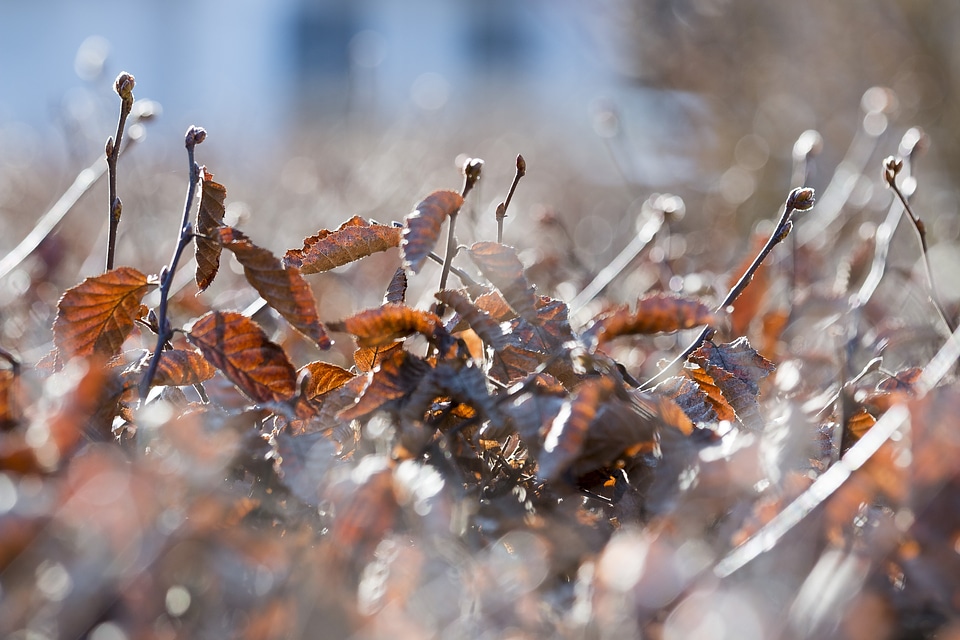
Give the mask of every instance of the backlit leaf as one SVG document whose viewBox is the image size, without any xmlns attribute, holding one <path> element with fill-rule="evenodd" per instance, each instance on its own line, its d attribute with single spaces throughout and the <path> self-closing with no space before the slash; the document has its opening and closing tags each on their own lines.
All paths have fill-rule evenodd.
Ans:
<svg viewBox="0 0 960 640">
<path fill-rule="evenodd" d="M 184 386 L 197 384 L 213 377 L 216 371 L 215 367 L 209 363 L 202 354 L 195 351 L 182 349 L 174 349 L 161 352 L 157 370 L 152 382 L 152 386 Z"/>
<path fill-rule="evenodd" d="M 280 346 L 268 340 L 263 330 L 255 322 L 239 313 L 212 311 L 199 318 L 187 330 L 187 339 L 200 350 L 203 355 L 247 396 L 256 403 L 281 402 L 290 399 L 297 391 L 297 374 Z"/>
<path fill-rule="evenodd" d="M 403 343 L 399 341 L 387 345 L 367 348 L 358 348 L 354 353 L 354 361 L 359 371 L 365 373 L 373 370 L 385 359 L 390 357 L 393 351 L 398 349 L 402 349 Z"/>
<path fill-rule="evenodd" d="M 405 267 L 418 274 L 429 254 L 434 248 L 440 236 L 442 226 L 447 217 L 458 212 L 463 203 L 463 197 L 455 191 L 439 190 L 430 194 L 416 206 L 415 210 L 405 217 L 402 236 L 401 249 Z"/>
<path fill-rule="evenodd" d="M 368 347 L 384 346 L 418 332 L 434 342 L 448 336 L 439 318 L 435 314 L 396 304 L 387 304 L 378 308 L 362 311 L 340 322 L 329 323 L 330 329 L 349 333 L 356 336 L 359 347 Z"/>
<path fill-rule="evenodd" d="M 17 376 L 13 370 L 9 369 L 0 369 L 0 431 L 7 430 L 18 423 L 20 416 L 20 411 L 16 396 L 17 388 Z"/>
<path fill-rule="evenodd" d="M 503 333 L 498 322 L 494 321 L 486 312 L 478 309 L 462 291 L 456 290 L 439 291 L 434 295 L 440 302 L 453 308 L 470 328 L 488 345 L 499 352 L 509 344 L 509 340 Z"/>
<path fill-rule="evenodd" d="M 505 300 L 515 312 L 531 321 L 535 321 L 536 295 L 534 288 L 529 284 L 523 272 L 523 267 L 514 248 L 495 242 L 477 242 L 469 250 L 470 256 L 486 278 L 502 293 Z"/>
<path fill-rule="evenodd" d="M 197 264 L 195 276 L 199 291 L 207 289 L 214 279 L 219 269 L 222 246 L 217 240 L 211 238 L 217 228 L 223 224 L 225 210 L 224 205 L 226 190 L 224 186 L 213 181 L 213 175 L 204 167 L 202 171 L 201 196 L 196 221 L 194 228 L 196 235 L 194 239 L 196 251 L 196 260 Z"/>
<path fill-rule="evenodd" d="M 353 406 L 340 412 L 339 417 L 345 420 L 360 419 L 377 411 L 387 408 L 388 403 L 394 403 L 408 397 L 418 386 L 430 368 L 427 363 L 403 350 L 396 350 L 369 375 L 369 382 Z"/>
<path fill-rule="evenodd" d="M 609 397 L 613 390 L 613 381 L 609 378 L 589 379 L 579 386 L 574 396 L 564 402 L 545 437 L 542 454 L 539 459 L 539 476 L 546 480 L 554 480 L 560 477 L 580 454 L 587 440 L 587 433 L 602 404 Z"/>
<path fill-rule="evenodd" d="M 321 395 L 340 387 L 356 375 L 349 371 L 333 364 L 322 362 L 312 362 L 301 368 L 298 373 L 305 371 L 310 372 L 310 379 L 304 390 L 306 397 L 311 400 Z"/>
<path fill-rule="evenodd" d="M 391 303 L 400 304 L 404 303 L 408 281 L 406 271 L 401 267 L 396 270 L 386 290 L 383 300 L 383 304 Z"/>
<path fill-rule="evenodd" d="M 745 427 L 752 430 L 760 430 L 764 426 L 759 411 L 759 381 L 775 370 L 775 366 L 756 352 L 750 345 L 746 338 L 741 337 L 731 343 L 716 345 L 710 342 L 706 342 L 689 356 L 689 360 L 697 364 L 712 379 Z"/>
<path fill-rule="evenodd" d="M 54 341 L 62 360 L 77 356 L 99 355 L 109 358 L 119 353 L 124 341 L 132 329 L 139 314 L 141 299 L 152 286 L 145 275 L 131 267 L 119 267 L 98 276 L 88 278 L 78 285 L 65 291 L 58 304 L 58 312 L 53 327 Z"/>
<path fill-rule="evenodd" d="M 270 306 L 280 313 L 294 328 L 323 348 L 329 348 L 331 343 L 318 316 L 316 302 L 312 290 L 297 268 L 284 266 L 271 252 L 254 244 L 239 230 L 229 227 L 222 227 L 216 230 L 216 235 L 226 248 L 233 252 L 242 266 L 247 280 L 267 302 Z"/>
<path fill-rule="evenodd" d="M 676 331 L 713 323 L 714 315 L 708 306 L 700 300 L 656 293 L 640 299 L 634 311 L 623 307 L 601 314 L 583 335 L 602 344 L 622 335 L 645 334 Z"/>
<path fill-rule="evenodd" d="M 284 264 L 299 268 L 302 273 L 309 274 L 324 272 L 348 264 L 377 252 L 381 252 L 400 245 L 402 228 L 369 222 L 358 216 L 354 216 L 335 230 L 320 230 L 316 235 L 306 238 L 302 249 L 292 249 L 287 251 L 283 259 Z"/>
<path fill-rule="evenodd" d="M 701 394 L 699 398 L 713 409 L 715 420 L 723 420 L 734 422 L 737 416 L 733 406 L 728 402 L 712 377 L 705 371 L 698 367 L 687 367 L 682 371 L 696 386 Z M 697 398 L 696 394 L 690 393 L 691 402 Z"/>
<path fill-rule="evenodd" d="M 700 424 L 718 422 L 719 418 L 714 404 L 703 389 L 690 377 L 684 375 L 669 378 L 655 388 L 654 392 L 668 398 L 672 399 L 675 403 L 693 423 Z M 710 380 L 710 386 L 716 390 L 718 397 L 729 414 L 729 421 L 734 419 L 733 411 L 722 398 Z"/>
</svg>

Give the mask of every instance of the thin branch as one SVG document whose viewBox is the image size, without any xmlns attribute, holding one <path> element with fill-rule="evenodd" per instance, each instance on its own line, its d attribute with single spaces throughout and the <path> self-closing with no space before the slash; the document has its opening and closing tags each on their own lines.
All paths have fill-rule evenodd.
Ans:
<svg viewBox="0 0 960 640">
<path fill-rule="evenodd" d="M 451 270 L 453 258 L 457 251 L 457 245 L 455 237 L 455 229 L 459 210 L 449 214 L 448 231 L 445 255 L 442 267 L 438 291 L 445 290 L 448 277 Z M 483 160 L 476 158 L 468 158 L 463 165 L 464 183 L 460 194 L 464 199 L 480 179 L 483 164 Z M 437 315 L 442 317 L 445 309 L 443 304 L 439 303 L 437 309 Z"/>
<path fill-rule="evenodd" d="M 183 252 L 192 239 L 193 231 L 189 218 L 200 180 L 200 167 L 195 161 L 195 146 L 203 142 L 206 136 L 205 130 L 199 127 L 191 126 L 186 133 L 185 142 L 188 158 L 190 178 L 177 245 L 170 263 L 161 272 L 161 296 L 158 311 L 158 329 L 157 344 L 146 372 L 141 380 L 139 389 L 141 398 L 146 398 L 158 366 L 160 355 L 173 334 L 167 315 L 168 300 L 177 266 Z"/>
<path fill-rule="evenodd" d="M 956 329 L 956 323 L 947 316 L 936 287 L 929 259 L 929 253 L 926 238 L 925 226 L 922 221 L 913 211 L 906 196 L 896 182 L 896 178 L 902 169 L 903 165 L 902 159 L 891 156 L 884 160 L 884 177 L 887 184 L 896 194 L 909 218 L 917 235 L 921 250 L 922 258 L 929 289 L 929 296 L 940 318 L 951 335 Z"/>
<path fill-rule="evenodd" d="M 503 232 L 503 222 L 507 214 L 507 210 L 520 180 L 525 175 L 526 169 L 526 164 L 524 158 L 518 154 L 516 161 L 516 172 L 512 183 L 505 201 L 501 202 L 496 209 L 497 231 L 497 242 L 502 244 Z"/>
<path fill-rule="evenodd" d="M 132 110 L 134 101 L 133 89 L 135 85 L 135 77 L 127 72 L 121 72 L 115 82 L 114 89 L 121 99 L 121 105 L 115 137 L 108 138 L 105 148 L 106 160 L 109 179 L 109 203 L 108 207 L 109 221 L 109 230 L 106 260 L 106 271 L 113 269 L 116 249 L 117 234 L 122 212 L 122 203 L 117 194 L 117 169 L 120 147 L 127 118 Z"/>
<path fill-rule="evenodd" d="M 738 281 L 731 289 L 716 309 L 717 313 L 721 312 L 736 301 L 750 283 L 763 261 L 776 245 L 786 238 L 793 226 L 792 218 L 795 211 L 807 211 L 813 207 L 815 200 L 814 190 L 810 188 L 795 188 L 787 198 L 782 214 L 776 227 L 767 242 Z M 704 341 L 712 335 L 713 329 L 707 325 L 689 346 L 663 369 L 645 383 L 639 388 L 648 390 L 680 368 L 690 354 L 701 346 Z"/>
<path fill-rule="evenodd" d="M 103 176 L 107 170 L 107 165 L 99 159 L 88 167 L 79 172 L 73 183 L 61 196 L 58 200 L 37 222 L 34 227 L 20 243 L 0 260 L 0 280 L 11 273 L 36 250 L 39 245 L 53 232 L 66 215 L 77 203 Z M 158 109 L 158 104 L 141 100 L 132 116 L 131 125 L 152 119 Z M 143 137 L 130 134 L 125 145 L 115 145 L 121 154 L 126 152 Z"/>
</svg>

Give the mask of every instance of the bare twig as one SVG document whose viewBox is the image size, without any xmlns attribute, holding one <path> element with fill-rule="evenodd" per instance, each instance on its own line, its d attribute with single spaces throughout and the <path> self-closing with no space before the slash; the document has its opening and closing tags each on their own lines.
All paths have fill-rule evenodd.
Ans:
<svg viewBox="0 0 960 640">
<path fill-rule="evenodd" d="M 173 334 L 167 315 L 168 300 L 177 266 L 183 252 L 193 237 L 190 214 L 200 180 L 200 167 L 195 161 L 195 146 L 203 142 L 206 136 L 205 129 L 192 125 L 187 131 L 185 138 L 185 145 L 188 156 L 190 179 L 180 227 L 178 242 L 170 262 L 161 272 L 161 294 L 158 312 L 158 335 L 157 343 L 148 367 L 141 380 L 139 389 L 141 398 L 146 398 L 156 371 L 161 353 Z"/>
<path fill-rule="evenodd" d="M 457 251 L 457 245 L 455 237 L 455 228 L 459 211 L 455 211 L 449 215 L 447 242 L 438 291 L 445 290 L 448 277 L 451 270 L 453 258 Z M 483 164 L 483 160 L 476 158 L 468 158 L 463 164 L 464 182 L 461 193 L 464 199 L 480 179 Z M 441 302 L 437 308 L 437 314 L 442 317 L 444 310 L 444 306 Z"/>
<path fill-rule="evenodd" d="M 939 316 L 951 335 L 956 329 L 956 323 L 948 317 L 941 302 L 935 283 L 929 259 L 929 253 L 926 238 L 925 227 L 922 221 L 913 211 L 906 196 L 897 184 L 896 179 L 903 167 L 903 159 L 891 156 L 884 160 L 884 178 L 887 184 L 894 192 L 902 203 L 903 207 L 909 218 L 917 235 L 921 250 L 922 258 L 929 288 L 929 296 Z"/>
<path fill-rule="evenodd" d="M 56 228 L 66 215 L 89 189 L 99 181 L 107 171 L 107 164 L 100 159 L 78 173 L 73 183 L 38 221 L 28 235 L 13 249 L 0 260 L 0 280 L 12 273 Z M 137 102 L 130 121 L 131 125 L 151 119 L 159 109 L 157 103 L 142 100 Z M 127 152 L 142 136 L 128 135 L 126 145 L 115 145 L 120 154 Z"/>
<path fill-rule="evenodd" d="M 501 202 L 497 207 L 496 211 L 497 229 L 497 242 L 502 244 L 503 232 L 503 222 L 515 191 L 520 180 L 525 174 L 526 166 L 524 158 L 519 153 L 516 159 L 516 172 L 512 183 L 505 201 Z"/>
<path fill-rule="evenodd" d="M 734 303 L 750 283 L 755 273 L 766 257 L 776 245 L 786 238 L 793 226 L 792 218 L 795 211 L 807 211 L 813 207 L 815 200 L 814 189 L 806 188 L 795 188 L 787 198 L 783 211 L 776 227 L 768 240 L 748 268 L 718 306 L 716 312 L 721 312 Z M 687 348 L 664 368 L 640 387 L 642 389 L 650 389 L 679 368 L 691 353 L 701 346 L 704 341 L 712 334 L 713 329 L 707 325 Z"/>
<path fill-rule="evenodd" d="M 133 89 L 135 85 L 135 77 L 127 72 L 121 72 L 114 83 L 114 89 L 121 99 L 121 105 L 115 137 L 108 138 L 105 148 L 106 159 L 109 181 L 109 230 L 106 260 L 106 271 L 113 270 L 118 228 L 122 212 L 122 203 L 117 194 L 117 167 L 121 142 L 127 118 L 132 110 L 134 102 Z"/>
</svg>

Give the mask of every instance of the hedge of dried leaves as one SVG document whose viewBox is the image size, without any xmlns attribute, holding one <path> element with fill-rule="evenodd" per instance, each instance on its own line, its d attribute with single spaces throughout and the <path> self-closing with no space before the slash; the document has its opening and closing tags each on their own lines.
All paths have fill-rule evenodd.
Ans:
<svg viewBox="0 0 960 640">
<path fill-rule="evenodd" d="M 159 319 L 148 298 L 162 280 L 125 265 L 82 281 L 60 297 L 50 356 L 24 370 L 14 358 L 0 373 L 0 626 L 9 637 L 175 638 L 506 637 L 861 637 L 960 632 L 955 615 L 960 605 L 959 394 L 951 376 L 958 349 L 929 312 L 924 327 L 884 323 L 897 301 L 864 288 L 876 246 L 870 239 L 850 248 L 845 279 L 832 275 L 840 234 L 814 210 L 798 223 L 824 227 L 824 233 L 768 259 L 733 308 L 716 308 L 717 290 L 696 297 L 649 291 L 628 307 L 601 305 L 587 322 L 574 322 L 564 300 L 542 294 L 511 245 L 477 241 L 457 254 L 449 285 L 429 307 L 406 301 L 407 279 L 419 276 L 469 190 L 432 192 L 396 227 L 352 217 L 335 230 L 323 229 L 280 258 L 223 220 L 226 189 L 204 170 L 195 222 L 196 287 L 202 292 L 215 280 L 225 248 L 264 303 L 241 311 L 206 309 L 180 324 L 140 397 Z M 396 256 L 396 271 L 383 274 L 383 305 L 345 317 L 315 302 L 327 272 L 381 252 Z M 621 364 L 621 352 L 651 344 L 648 336 L 705 327 L 708 335 L 675 373 L 653 386 Z M 275 313 L 304 340 L 280 340 L 255 319 Z M 356 342 L 349 369 L 324 360 L 333 340 Z M 312 361 L 296 369 L 291 348 L 314 350 Z M 924 282 L 899 281 L 924 303 Z M 641 215 L 666 215 L 652 204 Z"/>
</svg>

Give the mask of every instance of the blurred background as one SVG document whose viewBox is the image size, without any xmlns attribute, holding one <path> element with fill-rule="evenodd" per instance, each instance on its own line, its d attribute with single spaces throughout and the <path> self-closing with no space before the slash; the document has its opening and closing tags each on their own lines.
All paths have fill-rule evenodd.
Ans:
<svg viewBox="0 0 960 640">
<path fill-rule="evenodd" d="M 505 241 L 524 249 L 526 264 L 546 266 L 540 290 L 569 299 L 633 237 L 639 205 L 655 192 L 674 192 L 685 198 L 687 215 L 673 228 L 684 236 L 657 255 L 671 265 L 660 287 L 695 291 L 739 262 L 755 224 L 771 218 L 791 186 L 793 145 L 803 131 L 815 128 L 822 136 L 822 151 L 810 166 L 808 182 L 820 192 L 836 177 L 866 236 L 892 196 L 875 180 L 881 158 L 896 151 L 903 131 L 917 124 L 929 133 L 929 151 L 918 167 L 917 207 L 925 217 L 932 244 L 955 241 L 959 233 L 955 176 L 960 169 L 960 43 L 960 4 L 895 0 L 812 0 L 802 3 L 771 3 L 760 0 L 457 1 L 451 0 L 341 0 L 77 2 L 49 1 L 0 5 L 0 217 L 5 225 L 0 254 L 12 248 L 82 169 L 98 158 L 115 125 L 118 101 L 111 84 L 122 69 L 137 76 L 135 95 L 162 105 L 141 143 L 121 162 L 119 188 L 125 207 L 117 261 L 159 271 L 173 245 L 186 179 L 182 134 L 191 123 L 206 127 L 210 136 L 197 155 L 229 189 L 230 213 L 263 244 L 280 253 L 305 237 L 357 214 L 382 221 L 399 220 L 429 190 L 460 187 L 456 164 L 468 155 L 485 159 L 484 178 L 461 229 L 461 242 L 488 239 L 495 233 L 494 211 L 511 181 L 516 153 L 523 153 L 529 167 L 507 221 Z M 42 258 L 66 286 L 101 269 L 107 186 L 99 182 L 70 215 Z M 627 279 L 607 290 L 614 300 L 629 300 L 651 283 Z M 838 173 L 858 133 L 867 140 L 866 161 Z M 368 295 L 343 303 L 355 306 L 377 302 L 379 280 Z M 19 295 L 27 280 L 20 278 L 3 298 Z M 669 275 L 704 270 L 691 282 Z"/>
</svg>

